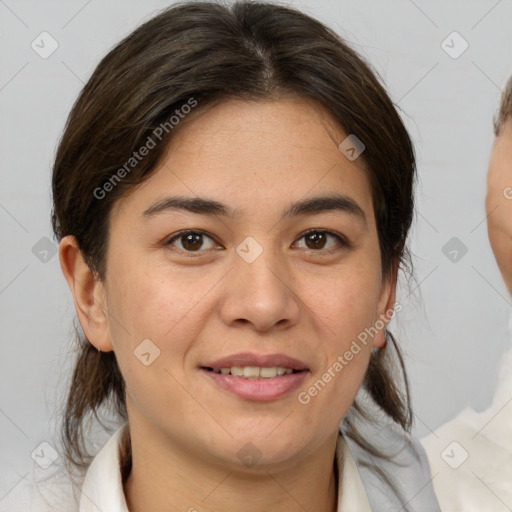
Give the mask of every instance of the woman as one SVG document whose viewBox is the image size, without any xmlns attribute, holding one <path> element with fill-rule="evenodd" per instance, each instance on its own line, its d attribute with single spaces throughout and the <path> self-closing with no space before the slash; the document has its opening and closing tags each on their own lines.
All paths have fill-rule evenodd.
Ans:
<svg viewBox="0 0 512 512">
<path fill-rule="evenodd" d="M 69 462 L 84 470 L 85 478 L 73 487 L 79 511 L 148 512 L 165 510 L 212 511 L 249 510 L 302 511 L 371 510 L 438 511 L 426 455 L 409 434 L 411 415 L 406 377 L 397 345 L 386 327 L 393 314 L 397 273 L 407 262 L 406 239 L 413 212 L 414 153 L 411 141 L 389 97 L 367 64 L 328 28 L 298 11 L 278 5 L 240 2 L 227 7 L 213 3 L 194 2 L 175 5 L 136 29 L 101 61 L 73 107 L 56 155 L 53 177 L 53 221 L 62 269 L 71 290 L 83 334 L 79 336 L 79 352 L 64 414 L 63 440 Z M 92 461 L 83 442 L 85 420 L 110 404 L 121 425 Z"/>
</svg>

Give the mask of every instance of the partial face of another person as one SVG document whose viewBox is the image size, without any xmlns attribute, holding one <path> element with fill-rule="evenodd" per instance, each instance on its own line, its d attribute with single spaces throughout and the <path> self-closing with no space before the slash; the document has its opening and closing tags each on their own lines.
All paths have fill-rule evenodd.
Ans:
<svg viewBox="0 0 512 512">
<path fill-rule="evenodd" d="M 104 350 L 114 350 L 126 384 L 129 417 L 195 457 L 229 467 L 240 467 L 239 451 L 250 441 L 260 452 L 259 467 L 295 464 L 335 436 L 338 426 L 361 386 L 372 348 L 384 346 L 383 332 L 354 348 L 353 342 L 364 329 L 374 326 L 393 307 L 394 277 L 384 279 L 369 178 L 360 158 L 350 162 L 337 147 L 347 136 L 320 106 L 296 97 L 271 101 L 246 102 L 237 100 L 225 101 L 180 126 L 158 171 L 115 204 L 111 213 L 105 279 L 100 289 L 109 317 L 105 327 L 87 331 L 88 338 Z M 177 198 L 197 201 L 190 210 L 176 203 Z M 136 357 L 142 341 L 150 356 Z M 199 199 L 216 203 L 197 203 Z M 350 350 L 350 360 L 343 357 Z"/>
<path fill-rule="evenodd" d="M 489 239 L 500 270 L 510 293 L 512 293 L 512 119 L 508 119 L 501 128 L 499 136 L 495 139 L 491 154 L 487 178 L 487 191 L 486 202 L 487 220 Z"/>
</svg>

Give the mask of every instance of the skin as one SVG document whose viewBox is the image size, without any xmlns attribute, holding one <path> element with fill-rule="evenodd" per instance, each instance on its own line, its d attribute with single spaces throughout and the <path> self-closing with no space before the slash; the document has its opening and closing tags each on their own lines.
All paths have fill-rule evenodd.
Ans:
<svg viewBox="0 0 512 512">
<path fill-rule="evenodd" d="M 336 147 L 347 136 L 320 106 L 297 97 L 255 102 L 228 100 L 183 124 L 171 142 L 165 160 L 157 172 L 113 206 L 104 283 L 96 279 L 84 262 L 72 236 L 61 240 L 60 263 L 74 297 L 77 314 L 88 340 L 103 351 L 114 351 L 127 386 L 127 406 L 132 441 L 133 467 L 124 491 L 131 512 L 206 511 L 336 511 L 337 491 L 333 465 L 339 423 L 351 405 L 365 375 L 372 347 L 382 348 L 386 342 L 382 330 L 306 406 L 298 402 L 297 393 L 308 389 L 349 347 L 358 334 L 393 308 L 396 275 L 383 276 L 369 180 L 360 158 L 351 163 Z M 283 353 L 306 362 L 309 369 L 304 386 L 295 392 L 270 402 L 250 402 L 217 387 L 198 369 L 201 363 L 244 351 L 259 353 Z M 236 211 L 234 218 L 170 210 L 147 217 L 142 213 L 156 202 L 170 195 L 197 196 L 218 200 Z M 348 196 L 362 209 L 365 218 L 346 211 L 334 210 L 281 219 L 281 214 L 292 202 L 337 192 Z M 176 233 L 189 228 L 209 233 L 196 256 L 187 256 L 183 237 L 165 245 Z M 132 351 L 147 337 L 162 351 L 150 366 L 144 366 Z M 254 238 L 264 251 L 253 263 L 247 263 L 235 250 L 248 235 Z M 252 468 L 241 463 L 236 453 L 249 441 L 261 451 L 261 459 Z M 349 247 L 330 236 L 316 246 L 303 233 L 312 228 L 337 232 L 349 241 Z"/>
<path fill-rule="evenodd" d="M 490 159 L 487 177 L 487 188 L 486 203 L 487 223 L 489 240 L 498 265 L 508 290 L 512 295 L 512 118 L 502 125 L 499 136 L 495 138 Z"/>
</svg>

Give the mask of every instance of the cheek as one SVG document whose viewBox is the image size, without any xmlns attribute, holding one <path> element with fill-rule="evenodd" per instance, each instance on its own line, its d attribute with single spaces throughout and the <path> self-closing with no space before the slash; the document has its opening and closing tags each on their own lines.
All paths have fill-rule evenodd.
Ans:
<svg viewBox="0 0 512 512">
<path fill-rule="evenodd" d="M 155 270 L 148 272 L 129 272 L 126 267 L 111 275 L 109 296 L 110 332 L 113 346 L 121 372 L 125 380 L 130 400 L 137 402 L 139 408 L 145 410 L 147 416 L 152 416 L 163 408 L 167 411 L 175 411 L 178 401 L 174 397 L 180 397 L 183 389 L 179 383 L 184 382 L 183 364 L 190 346 L 190 341 L 196 338 L 202 329 L 201 318 L 201 299 L 205 290 L 186 286 L 191 284 L 175 275 L 172 279 Z"/>
<path fill-rule="evenodd" d="M 355 337 L 366 328 L 371 326 L 376 320 L 379 299 L 381 288 L 381 279 L 380 270 L 370 265 L 353 265 L 336 272 L 332 272 L 317 280 L 315 285 L 308 285 L 308 292 L 304 288 L 304 293 L 309 293 L 309 305 L 317 318 L 324 324 L 324 328 L 337 340 L 337 349 L 342 344 Z"/>
<path fill-rule="evenodd" d="M 154 264 L 150 265 L 143 261 L 130 269 L 126 264 L 118 268 L 110 277 L 107 293 L 109 297 L 110 329 L 113 345 L 119 357 L 131 356 L 143 340 L 150 339 L 160 350 L 166 359 L 183 359 L 190 341 L 199 334 L 207 317 L 205 310 L 208 304 L 207 291 L 212 289 L 218 280 L 218 276 L 205 274 L 199 278 L 191 278 L 189 273 L 174 271 L 170 274 L 168 268 L 159 268 Z M 172 345 L 172 350 L 167 349 Z"/>
<path fill-rule="evenodd" d="M 310 407 L 318 408 L 319 414 L 329 404 L 333 406 L 331 410 L 334 415 L 343 415 L 354 399 L 360 387 L 366 371 L 372 348 L 372 339 L 371 331 L 378 318 L 377 310 L 381 286 L 380 268 L 372 265 L 354 265 L 344 270 L 330 275 L 329 279 L 319 280 L 319 284 L 309 296 L 309 305 L 317 322 L 314 327 L 318 334 L 316 338 L 319 352 L 324 354 L 322 366 L 312 387 L 304 390 L 300 404 L 311 400 Z"/>
</svg>

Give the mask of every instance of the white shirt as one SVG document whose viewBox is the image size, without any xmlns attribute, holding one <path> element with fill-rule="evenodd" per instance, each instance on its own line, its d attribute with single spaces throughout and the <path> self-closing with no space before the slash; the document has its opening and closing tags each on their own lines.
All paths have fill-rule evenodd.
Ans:
<svg viewBox="0 0 512 512">
<path fill-rule="evenodd" d="M 454 419 L 445 424 L 423 440 L 434 476 L 433 485 L 443 512 L 510 512 L 512 508 L 512 347 L 502 358 L 500 376 L 491 406 L 486 410 L 479 413 L 467 407 Z"/>
<path fill-rule="evenodd" d="M 395 429 L 380 428 L 376 435 L 385 446 L 399 446 L 395 441 L 399 439 L 400 453 L 396 460 L 403 465 L 396 465 L 396 461 L 382 461 L 371 456 L 351 439 L 344 435 L 339 435 L 336 448 L 336 456 L 342 469 L 338 484 L 338 512 L 389 512 L 393 511 L 410 512 L 440 512 L 430 484 L 430 474 L 426 457 L 418 443 L 407 439 Z M 108 440 L 94 458 L 83 479 L 81 485 L 72 485 L 61 469 L 39 486 L 37 493 L 29 498 L 21 489 L 15 490 L 13 494 L 0 502 L 0 512 L 129 512 L 126 504 L 121 477 L 119 444 L 126 422 Z M 375 466 L 400 488 L 397 494 L 379 477 Z"/>
</svg>

